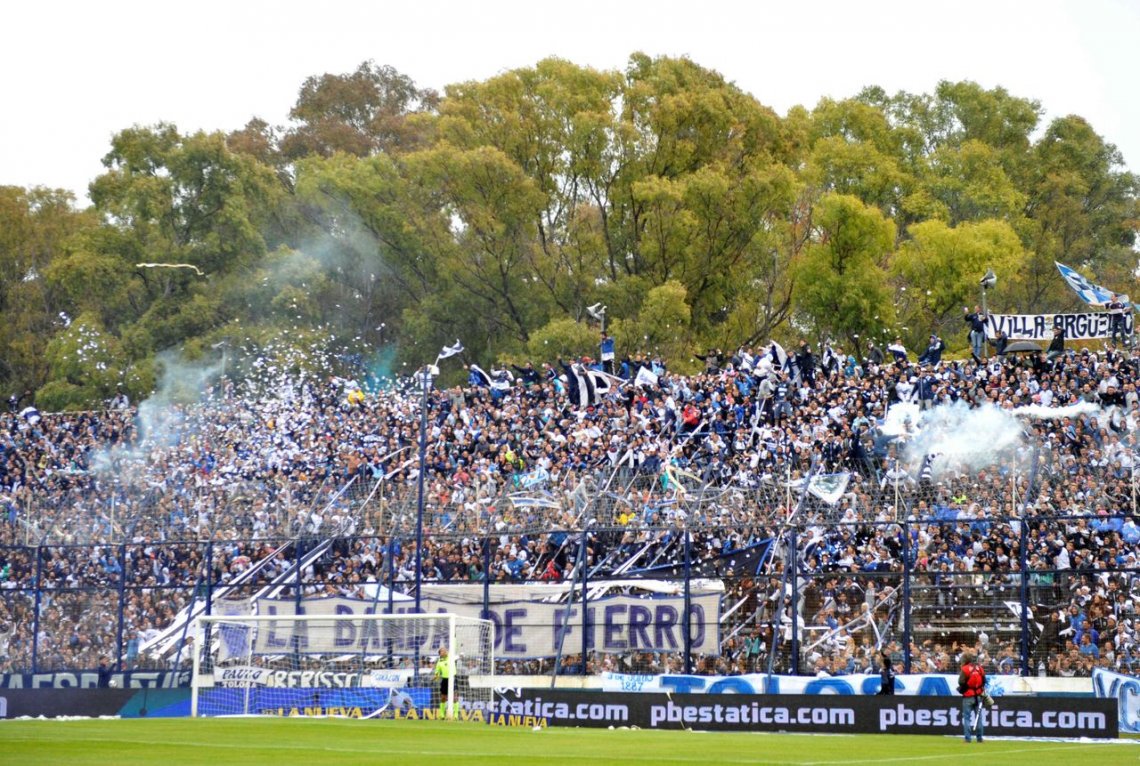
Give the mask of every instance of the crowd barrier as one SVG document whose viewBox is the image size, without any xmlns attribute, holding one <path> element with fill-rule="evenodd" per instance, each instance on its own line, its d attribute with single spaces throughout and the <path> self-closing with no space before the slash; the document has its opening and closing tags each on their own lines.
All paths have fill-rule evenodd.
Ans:
<svg viewBox="0 0 1140 766">
<path fill-rule="evenodd" d="M 590 688 L 573 690 L 532 687 L 497 687 L 489 705 L 464 706 L 460 716 L 463 720 L 511 725 L 517 719 L 531 725 L 749 731 L 958 734 L 961 727 L 960 698 L 952 691 L 957 677 L 945 674 L 904 675 L 896 677 L 896 695 L 880 696 L 877 675 L 819 679 L 789 676 L 697 677 L 608 675 L 581 680 Z M 189 675 L 184 672 L 134 672 L 109 674 L 63 672 L 34 674 L 0 674 L 0 718 L 81 716 L 174 717 L 190 715 Z M 989 687 L 997 705 L 987 714 L 986 731 L 991 736 L 1069 737 L 1116 738 L 1120 732 L 1140 733 L 1140 678 L 1099 670 L 1084 693 L 1028 695 L 1024 688 L 1061 688 L 1060 679 L 990 678 Z M 312 689 L 273 690 L 272 700 L 256 710 L 261 714 L 288 717 L 325 716 L 362 717 L 385 705 L 391 690 L 378 688 L 343 688 L 331 682 L 320 688 L 319 703 L 314 703 Z M 427 689 L 405 688 L 403 692 L 415 707 L 399 711 L 398 717 L 412 720 L 438 717 Z"/>
<path fill-rule="evenodd" d="M 521 539 L 511 536 L 431 535 L 425 541 L 426 553 L 465 562 L 424 585 L 425 605 L 434 593 L 464 590 L 464 609 L 498 619 L 496 654 L 501 674 L 543 675 L 619 673 L 724 676 L 769 672 L 788 675 L 844 675 L 874 671 L 880 651 L 889 649 L 899 673 L 946 670 L 960 646 L 984 651 L 991 675 L 1091 676 L 1093 667 L 1136 673 L 1140 652 L 1132 624 L 1140 615 L 1140 569 L 1131 558 L 1095 568 L 1049 569 L 1023 555 L 996 561 L 984 571 L 957 571 L 918 554 L 919 541 L 965 535 L 988 547 L 1028 551 L 1071 529 L 1108 539 L 1120 517 L 1004 518 L 794 525 L 783 531 L 758 529 L 733 543 L 731 527 L 558 530 Z M 189 615 L 233 607 L 240 613 L 261 604 L 301 606 L 316 598 L 356 603 L 376 612 L 408 611 L 413 583 L 394 563 L 392 552 L 406 560 L 410 540 L 357 536 L 324 541 L 292 540 L 81 546 L 0 546 L 0 672 L 36 672 L 92 670 L 103 657 L 118 670 L 167 670 L 188 668 Z M 848 540 L 878 539 L 892 543 L 888 560 L 850 565 L 828 562 L 825 551 L 842 549 Z M 558 575 L 540 579 L 505 567 L 515 550 L 531 552 L 528 561 L 561 563 Z M 1080 652 L 1068 643 L 1081 639 L 1080 613 L 1101 627 L 1098 652 Z M 593 564 L 583 575 L 568 552 L 590 550 Z M 162 652 L 147 648 L 155 636 L 163 636 Z"/>
<path fill-rule="evenodd" d="M 495 701 L 494 712 L 541 718 L 553 726 L 610 727 L 620 726 L 653 729 L 850 734 L 901 734 L 962 735 L 960 699 L 945 697 L 897 697 L 805 695 L 703 695 L 648 693 L 599 693 L 527 689 L 507 693 Z M 1002 699 L 984 715 L 986 736 L 1087 738 L 1106 739 L 1119 737 L 1116 699 L 1021 697 Z"/>
</svg>

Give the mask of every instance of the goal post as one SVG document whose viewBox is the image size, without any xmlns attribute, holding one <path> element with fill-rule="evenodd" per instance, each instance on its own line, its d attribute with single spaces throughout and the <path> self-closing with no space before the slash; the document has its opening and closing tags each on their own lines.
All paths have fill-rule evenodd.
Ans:
<svg viewBox="0 0 1140 766">
<path fill-rule="evenodd" d="M 464 711 L 488 708 L 494 683 L 493 626 L 492 621 L 441 613 L 437 614 L 355 615 L 202 615 L 195 620 L 192 677 L 191 715 L 195 717 L 237 715 L 366 717 L 412 715 L 429 718 L 460 718 Z"/>
</svg>

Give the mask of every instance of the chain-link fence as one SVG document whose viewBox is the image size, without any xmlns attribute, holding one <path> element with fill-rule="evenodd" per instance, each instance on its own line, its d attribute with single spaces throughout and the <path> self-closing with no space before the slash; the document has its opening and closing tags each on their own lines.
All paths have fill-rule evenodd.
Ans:
<svg viewBox="0 0 1140 766">
<path fill-rule="evenodd" d="M 428 531 L 418 556 L 414 532 L 397 523 L 392 534 L 201 542 L 15 546 L 0 547 L 0 661 L 7 672 L 93 669 L 104 656 L 122 668 L 153 669 L 183 667 L 188 660 L 189 623 L 197 613 L 248 613 L 264 598 L 305 608 L 309 599 L 340 598 L 378 612 L 414 610 L 417 559 L 422 570 L 422 598 L 448 601 L 495 620 L 500 674 L 657 673 L 733 674 L 755 672 L 834 674 L 868 670 L 884 651 L 909 672 L 948 671 L 958 650 L 979 649 L 994 672 L 1082 675 L 1099 666 L 1131 669 L 1136 661 L 1133 622 L 1140 597 L 1139 529 L 1130 515 L 999 517 L 969 508 L 951 486 L 915 487 L 898 506 L 884 505 L 878 521 L 841 521 L 845 507 L 867 506 L 856 487 L 840 503 L 788 502 L 787 494 L 762 524 L 753 496 L 723 512 L 728 500 L 714 493 L 631 515 L 612 504 L 614 523 L 562 528 L 522 531 L 500 519 L 496 533 Z M 1019 485 L 1008 477 L 1011 496 Z"/>
</svg>

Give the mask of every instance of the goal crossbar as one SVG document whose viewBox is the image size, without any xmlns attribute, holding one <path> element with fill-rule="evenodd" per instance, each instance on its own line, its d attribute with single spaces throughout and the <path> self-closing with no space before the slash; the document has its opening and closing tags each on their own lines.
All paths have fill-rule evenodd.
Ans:
<svg viewBox="0 0 1140 766">
<path fill-rule="evenodd" d="M 479 703 L 494 685 L 493 624 L 488 620 L 443 613 L 431 614 L 310 614 L 202 615 L 194 621 L 191 715 L 375 715 L 395 706 L 403 708 L 438 709 L 440 717 L 453 717 L 458 706 Z"/>
</svg>

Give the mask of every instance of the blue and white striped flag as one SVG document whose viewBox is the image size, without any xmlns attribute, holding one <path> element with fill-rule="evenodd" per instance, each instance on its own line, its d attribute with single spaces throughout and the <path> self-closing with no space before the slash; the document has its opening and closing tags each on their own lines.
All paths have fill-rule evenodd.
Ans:
<svg viewBox="0 0 1140 766">
<path fill-rule="evenodd" d="M 846 492 L 851 476 L 849 471 L 829 474 L 818 474 L 811 476 L 807 491 L 830 505 L 836 505 Z M 798 479 L 787 484 L 794 489 L 802 490 L 806 479 Z"/>
<path fill-rule="evenodd" d="M 1058 262 L 1055 262 L 1056 267 L 1069 286 L 1073 289 L 1086 304 L 1101 306 L 1113 301 L 1116 293 L 1092 282 L 1073 269 Z M 1126 304 L 1130 302 L 1126 295 L 1120 295 L 1120 301 Z"/>
<path fill-rule="evenodd" d="M 492 369 L 490 374 L 477 365 L 471 364 L 469 368 L 469 385 L 485 387 L 500 391 L 506 391 L 510 389 L 514 381 L 514 377 L 509 371 Z"/>
<path fill-rule="evenodd" d="M 461 341 L 457 340 L 455 346 L 444 346 L 437 358 L 437 361 L 457 355 L 464 351 Z"/>
</svg>

